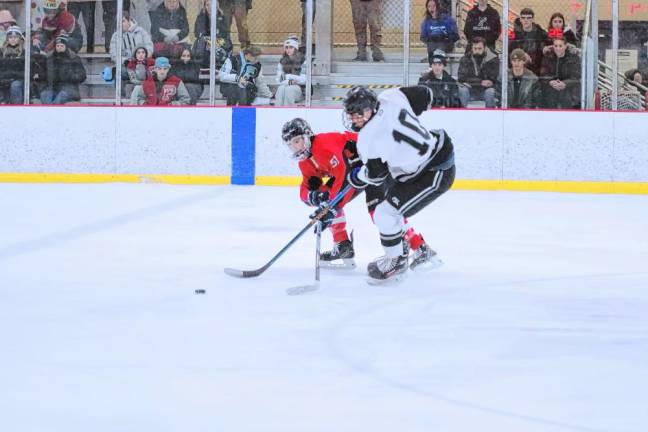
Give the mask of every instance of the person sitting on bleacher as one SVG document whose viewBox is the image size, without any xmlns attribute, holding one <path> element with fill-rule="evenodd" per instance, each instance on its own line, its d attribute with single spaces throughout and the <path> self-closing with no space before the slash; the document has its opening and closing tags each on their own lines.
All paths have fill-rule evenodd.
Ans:
<svg viewBox="0 0 648 432">
<path fill-rule="evenodd" d="M 154 45 L 154 56 L 161 56 L 178 57 L 184 47 L 182 43 L 189 33 L 189 26 L 185 9 L 179 2 L 179 0 L 165 0 L 161 5 L 150 13 L 151 23 L 151 32 Z"/>
<path fill-rule="evenodd" d="M 210 55 L 211 41 L 210 36 L 211 22 L 210 18 L 211 12 L 211 0 L 205 0 L 204 5 L 196 19 L 194 27 L 194 34 L 196 39 L 192 48 L 192 54 L 195 60 L 199 62 L 202 68 L 209 69 L 210 65 Z M 227 57 L 231 54 L 232 48 L 232 44 L 229 32 L 219 3 L 218 4 L 216 29 L 217 27 L 216 43 L 217 41 L 215 61 L 216 69 L 220 69 Z"/>
<path fill-rule="evenodd" d="M 443 108 L 453 108 L 462 107 L 458 91 L 458 83 L 450 74 L 445 71 L 445 67 L 447 64 L 447 59 L 444 51 L 440 49 L 436 49 L 432 54 L 430 65 L 430 70 L 419 78 L 418 84 L 426 86 L 432 89 L 433 95 L 432 107 Z"/>
<path fill-rule="evenodd" d="M 34 31 L 33 38 L 33 43 L 42 51 L 46 53 L 50 53 L 54 51 L 56 40 L 60 35 L 65 34 L 67 38 L 66 48 L 77 53 L 83 44 L 83 36 L 80 28 L 73 15 L 67 11 L 65 2 L 58 0 L 45 0 L 44 7 L 45 16 L 41 23 L 41 28 Z"/>
<path fill-rule="evenodd" d="M 221 82 L 220 90 L 222 95 L 226 98 L 226 102 L 228 106 L 243 105 L 262 104 L 267 104 L 272 96 L 261 71 L 261 66 L 260 57 L 262 53 L 260 48 L 251 45 L 245 48 L 236 55 L 232 54 L 225 62 L 219 72 L 219 78 Z"/>
<path fill-rule="evenodd" d="M 580 94 L 581 64 L 579 56 L 568 50 L 566 39 L 562 36 L 553 38 L 553 52 L 549 53 L 543 58 L 540 78 L 543 85 L 542 92 L 542 107 L 552 109 L 580 109 Z"/>
<path fill-rule="evenodd" d="M 64 34 L 60 34 L 55 41 L 55 50 L 47 57 L 47 86 L 41 93 L 41 100 L 43 104 L 64 104 L 71 101 L 76 101 L 80 100 L 79 84 L 86 80 L 86 72 L 80 57 L 68 48 L 68 37 Z"/>
<path fill-rule="evenodd" d="M 24 69 L 25 65 L 24 38 L 20 27 L 14 25 L 9 27 L 5 34 L 6 39 L 0 50 L 0 102 L 11 104 L 22 104 L 24 92 Z"/>
<path fill-rule="evenodd" d="M 296 37 L 289 37 L 284 43 L 284 52 L 277 66 L 276 78 L 279 85 L 275 94 L 275 106 L 293 106 L 304 100 L 304 87 L 307 81 L 306 68 L 304 65 L 305 58 L 299 50 L 299 43 Z"/>
<path fill-rule="evenodd" d="M 185 48 L 181 54 L 180 59 L 176 60 L 172 60 L 171 74 L 181 79 L 185 86 L 190 96 L 190 105 L 195 105 L 202 94 L 204 89 L 203 85 L 200 81 L 200 64 L 193 59 L 189 48 Z"/>
<path fill-rule="evenodd" d="M 155 65 L 155 60 L 149 57 L 149 53 L 145 47 L 137 47 L 134 56 L 128 60 L 124 68 L 125 74 L 124 96 L 130 97 L 135 86 L 140 85 L 146 80 L 152 77 L 152 73 Z"/>
<path fill-rule="evenodd" d="M 514 31 L 509 34 L 509 54 L 515 49 L 521 49 L 527 54 L 527 68 L 536 74 L 539 74 L 543 56 L 543 50 L 547 37 L 547 32 L 539 25 L 534 22 L 534 11 L 529 8 L 524 8 L 520 13 L 520 17 L 515 20 Z"/>
<path fill-rule="evenodd" d="M 422 42 L 426 43 L 428 54 L 427 62 L 431 64 L 433 54 L 437 49 L 441 49 L 445 53 L 449 53 L 453 51 L 455 42 L 459 39 L 458 31 L 456 22 L 452 17 L 441 12 L 439 0 L 427 0 L 425 18 L 421 25 L 420 33 L 420 38 Z"/>
<path fill-rule="evenodd" d="M 508 72 L 507 97 L 508 108 L 525 109 L 530 109 L 535 108 L 539 105 L 541 97 L 541 90 L 538 78 L 535 74 L 526 67 L 528 58 L 526 54 L 523 50 L 518 48 L 512 51 L 510 56 L 511 68 Z M 501 78 L 498 82 L 497 93 L 501 100 Z"/>
<path fill-rule="evenodd" d="M 190 96 L 182 80 L 176 76 L 168 74 L 171 67 L 168 57 L 158 57 L 155 61 L 155 65 L 152 77 L 144 81 L 142 84 L 135 87 L 131 96 L 131 105 L 188 105 L 190 101 Z"/>
<path fill-rule="evenodd" d="M 123 64 L 135 56 L 135 50 L 140 47 L 145 48 L 149 56 L 152 55 L 154 48 L 151 36 L 144 28 L 139 25 L 135 19 L 131 17 L 129 11 L 124 11 L 121 22 L 122 28 L 122 43 L 121 52 Z M 117 64 L 118 39 L 118 34 L 116 31 L 111 38 L 110 47 L 110 54 L 112 62 Z"/>
<path fill-rule="evenodd" d="M 470 100 L 484 100 L 486 108 L 495 108 L 495 90 L 494 86 L 499 75 L 499 71 L 500 63 L 497 55 L 486 46 L 486 42 L 482 37 L 477 37 L 472 40 L 471 47 L 471 51 L 466 53 L 460 62 L 458 73 L 458 80 L 463 86 L 459 88 L 459 95 L 462 106 L 467 106 Z"/>
</svg>

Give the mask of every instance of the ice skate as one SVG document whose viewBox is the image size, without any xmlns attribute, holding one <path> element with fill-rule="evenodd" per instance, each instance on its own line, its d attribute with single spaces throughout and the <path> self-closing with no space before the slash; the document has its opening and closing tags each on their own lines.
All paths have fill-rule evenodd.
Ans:
<svg viewBox="0 0 648 432">
<path fill-rule="evenodd" d="M 443 263 L 438 257 L 435 251 L 429 247 L 426 243 L 423 243 L 418 249 L 414 251 L 412 258 L 409 265 L 410 269 L 416 272 L 426 272 L 440 267 Z"/>
<path fill-rule="evenodd" d="M 387 283 L 395 283 L 401 281 L 406 276 L 406 272 L 408 268 L 408 254 L 404 250 L 404 254 L 393 257 L 383 256 L 371 262 L 368 266 L 368 271 L 369 277 L 367 281 L 370 285 L 375 285 Z"/>
<path fill-rule="evenodd" d="M 345 240 L 341 242 L 334 244 L 332 250 L 324 252 L 320 254 L 320 266 L 323 268 L 341 270 L 350 270 L 355 268 L 356 264 L 354 258 L 355 254 L 354 252 L 352 240 Z"/>
</svg>

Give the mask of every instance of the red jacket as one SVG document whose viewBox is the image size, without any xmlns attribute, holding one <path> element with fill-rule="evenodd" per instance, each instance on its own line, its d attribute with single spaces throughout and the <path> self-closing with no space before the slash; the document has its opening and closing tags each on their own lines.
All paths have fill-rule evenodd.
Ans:
<svg viewBox="0 0 648 432">
<path fill-rule="evenodd" d="M 175 76 L 170 75 L 164 82 L 160 83 L 161 85 L 158 89 L 157 84 L 160 82 L 156 80 L 158 79 L 150 78 L 143 82 L 143 88 L 146 99 L 145 105 L 170 105 L 175 98 L 178 92 L 178 88 L 181 80 Z"/>
<path fill-rule="evenodd" d="M 300 198 L 306 203 L 308 203 L 308 194 L 311 189 L 309 187 L 309 180 L 313 177 L 320 180 L 326 177 L 329 179 L 334 178 L 332 185 L 328 186 L 322 181 L 317 190 L 328 191 L 331 198 L 335 197 L 342 187 L 345 182 L 346 174 L 346 165 L 343 153 L 345 143 L 350 140 L 357 141 L 357 134 L 352 132 L 333 132 L 318 134 L 314 136 L 311 147 L 311 157 L 299 162 L 299 167 L 303 177 L 300 189 Z M 349 199 L 345 199 L 337 206 L 341 208 Z M 312 188 L 314 182 L 311 179 L 310 183 Z"/>
</svg>

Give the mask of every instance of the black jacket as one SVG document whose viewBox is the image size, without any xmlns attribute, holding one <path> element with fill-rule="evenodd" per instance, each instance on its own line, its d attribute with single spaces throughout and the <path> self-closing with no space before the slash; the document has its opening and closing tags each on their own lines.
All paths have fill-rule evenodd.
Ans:
<svg viewBox="0 0 648 432">
<path fill-rule="evenodd" d="M 567 50 L 563 58 L 559 58 L 553 53 L 549 53 L 544 58 L 542 63 L 540 79 L 542 83 L 543 98 L 542 102 L 542 106 L 546 108 L 576 108 L 580 106 L 580 96 L 581 62 L 579 56 Z M 560 92 L 550 87 L 549 82 L 557 79 L 566 83 L 566 88 Z"/>
<path fill-rule="evenodd" d="M 514 39 L 509 41 L 509 54 L 515 49 L 519 48 L 525 51 L 531 58 L 531 63 L 526 66 L 536 74 L 540 73 L 540 69 L 542 64 L 543 54 L 543 49 L 546 43 L 547 37 L 547 32 L 541 27 L 534 23 L 530 32 L 524 31 L 518 19 L 515 23 L 514 28 Z"/>
<path fill-rule="evenodd" d="M 164 42 L 165 36 L 160 32 L 160 28 L 169 29 L 179 29 L 180 31 L 178 35 L 179 40 L 183 40 L 189 33 L 189 26 L 185 8 L 180 4 L 178 8 L 172 11 L 166 9 L 163 2 L 158 8 L 150 12 L 151 26 L 151 34 L 153 42 Z"/>
<path fill-rule="evenodd" d="M 501 22 L 499 13 L 493 8 L 489 4 L 483 13 L 476 4 L 473 9 L 468 12 L 464 28 L 464 32 L 469 43 L 466 49 L 467 51 L 470 47 L 470 43 L 473 38 L 479 36 L 484 38 L 487 44 L 491 49 L 495 49 L 495 44 L 500 35 L 501 29 Z"/>
<path fill-rule="evenodd" d="M 200 83 L 199 74 L 200 76 L 200 64 L 192 59 L 187 64 L 180 60 L 175 60 L 172 62 L 172 66 L 170 70 L 170 74 L 176 76 L 181 79 L 185 83 Z"/>
<path fill-rule="evenodd" d="M 481 64 L 471 53 L 466 54 L 460 61 L 458 73 L 458 82 L 470 84 L 473 87 L 481 87 L 481 80 L 490 80 L 495 84 L 498 78 L 500 65 L 498 57 L 491 50 L 487 48 Z"/>
<path fill-rule="evenodd" d="M 10 85 L 15 80 L 24 80 L 24 70 L 25 62 L 24 51 L 18 54 L 17 50 L 8 47 L 0 51 L 0 87 L 5 87 Z"/>
<path fill-rule="evenodd" d="M 458 84 L 456 80 L 445 71 L 444 71 L 441 79 L 436 78 L 431 71 L 419 77 L 418 85 L 424 85 L 432 89 L 434 99 L 432 105 L 434 107 L 461 107 L 458 92 Z"/>
</svg>

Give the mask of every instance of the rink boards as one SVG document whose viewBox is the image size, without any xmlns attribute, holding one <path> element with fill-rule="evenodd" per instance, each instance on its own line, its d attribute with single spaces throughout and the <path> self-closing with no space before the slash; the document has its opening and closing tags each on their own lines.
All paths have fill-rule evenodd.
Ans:
<svg viewBox="0 0 648 432">
<path fill-rule="evenodd" d="M 0 151 L 0 182 L 156 182 L 180 184 L 230 184 L 294 185 L 298 183 L 298 169 L 280 140 L 280 128 L 284 122 L 298 116 L 308 119 L 316 132 L 343 130 L 340 109 L 196 107 L 186 108 L 95 107 L 4 107 L 0 122 L 4 135 Z M 492 110 L 433 110 L 422 115 L 427 128 L 445 128 L 455 144 L 457 167 L 456 188 L 494 190 L 498 189 L 614 193 L 648 193 L 648 113 L 635 113 Z"/>
</svg>

